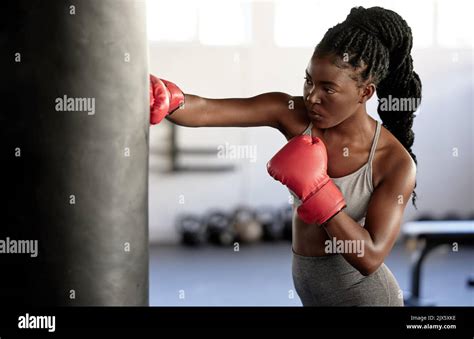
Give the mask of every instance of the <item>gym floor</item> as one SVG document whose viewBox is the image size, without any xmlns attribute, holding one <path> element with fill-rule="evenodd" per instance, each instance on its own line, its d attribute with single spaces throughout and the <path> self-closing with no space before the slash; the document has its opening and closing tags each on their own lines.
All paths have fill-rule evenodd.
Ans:
<svg viewBox="0 0 474 339">
<path fill-rule="evenodd" d="M 291 244 L 283 241 L 274 243 L 262 243 L 254 245 L 241 246 L 239 252 L 234 252 L 232 248 L 221 248 L 209 245 L 199 248 L 193 248 L 181 246 L 151 246 L 150 251 L 150 305 L 155 306 L 301 306 L 301 302 L 294 291 L 291 275 Z M 469 277 L 474 275 L 474 247 L 460 247 L 458 252 L 453 252 L 444 246 L 432 251 L 425 261 L 422 271 L 421 294 L 423 301 L 435 306 L 474 306 L 474 287 L 469 287 L 467 282 Z M 409 291 L 410 279 L 410 253 L 401 242 L 395 246 L 385 263 L 395 275 L 403 291 Z"/>
</svg>

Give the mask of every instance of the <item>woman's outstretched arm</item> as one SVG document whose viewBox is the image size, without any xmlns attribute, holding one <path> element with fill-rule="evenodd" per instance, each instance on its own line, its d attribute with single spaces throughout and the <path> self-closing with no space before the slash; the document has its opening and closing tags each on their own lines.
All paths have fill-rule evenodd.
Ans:
<svg viewBox="0 0 474 339">
<path fill-rule="evenodd" d="M 236 127 L 267 126 L 282 129 L 282 121 L 292 108 L 292 96 L 288 94 L 277 92 L 272 92 L 258 95 L 253 97 L 247 98 L 211 99 L 189 94 L 185 94 L 185 105 L 167 117 L 167 119 L 176 124 L 191 127 Z"/>
</svg>

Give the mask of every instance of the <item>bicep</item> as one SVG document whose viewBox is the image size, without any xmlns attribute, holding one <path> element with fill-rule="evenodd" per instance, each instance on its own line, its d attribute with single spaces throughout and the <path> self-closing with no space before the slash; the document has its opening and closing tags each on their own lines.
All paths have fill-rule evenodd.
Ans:
<svg viewBox="0 0 474 339">
<path fill-rule="evenodd" d="M 388 173 L 379 185 L 374 191 L 369 202 L 366 218 L 365 228 L 369 233 L 372 239 L 375 249 L 383 258 L 389 253 L 397 238 L 403 218 L 404 211 L 412 193 L 414 188 L 416 173 L 416 166 L 410 161 L 406 161 L 404 165 L 399 165 L 393 170 Z"/>
<path fill-rule="evenodd" d="M 281 129 L 281 121 L 283 116 L 290 113 L 289 103 L 292 97 L 284 93 L 273 92 L 263 94 L 249 98 L 225 99 L 208 99 L 204 108 L 202 124 L 205 127 L 246 127 L 267 126 Z"/>
</svg>

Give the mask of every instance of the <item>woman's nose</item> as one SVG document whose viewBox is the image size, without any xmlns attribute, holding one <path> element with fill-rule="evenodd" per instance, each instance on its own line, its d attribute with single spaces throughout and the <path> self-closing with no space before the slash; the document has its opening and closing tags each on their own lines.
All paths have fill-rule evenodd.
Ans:
<svg viewBox="0 0 474 339">
<path fill-rule="evenodd" d="M 307 95 L 306 99 L 309 103 L 314 104 L 321 104 L 321 99 L 319 98 L 318 91 L 315 89 L 317 88 L 313 88 Z"/>
</svg>

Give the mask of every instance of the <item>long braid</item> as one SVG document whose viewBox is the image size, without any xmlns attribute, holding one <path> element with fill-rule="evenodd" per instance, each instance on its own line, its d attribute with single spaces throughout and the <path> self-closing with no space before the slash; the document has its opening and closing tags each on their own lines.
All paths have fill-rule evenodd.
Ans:
<svg viewBox="0 0 474 339">
<path fill-rule="evenodd" d="M 334 55 L 339 57 L 335 59 L 336 65 L 343 68 L 351 67 L 356 71 L 354 78 L 360 86 L 370 79 L 375 85 L 379 99 L 378 112 L 383 124 L 400 142 L 406 148 L 416 165 L 417 160 L 412 148 L 414 141 L 414 133 L 412 129 L 415 112 L 421 99 L 421 82 L 417 73 L 413 71 L 413 63 L 411 55 L 412 43 L 412 33 L 410 28 L 403 18 L 395 12 L 379 7 L 366 8 L 356 7 L 351 10 L 345 21 L 329 29 L 315 50 L 315 56 L 321 56 Z M 406 99 L 416 101 L 416 105 L 407 105 L 394 110 L 386 109 L 381 103 L 396 99 L 402 102 Z M 412 202 L 416 209 L 416 191 L 412 192 Z"/>
</svg>

